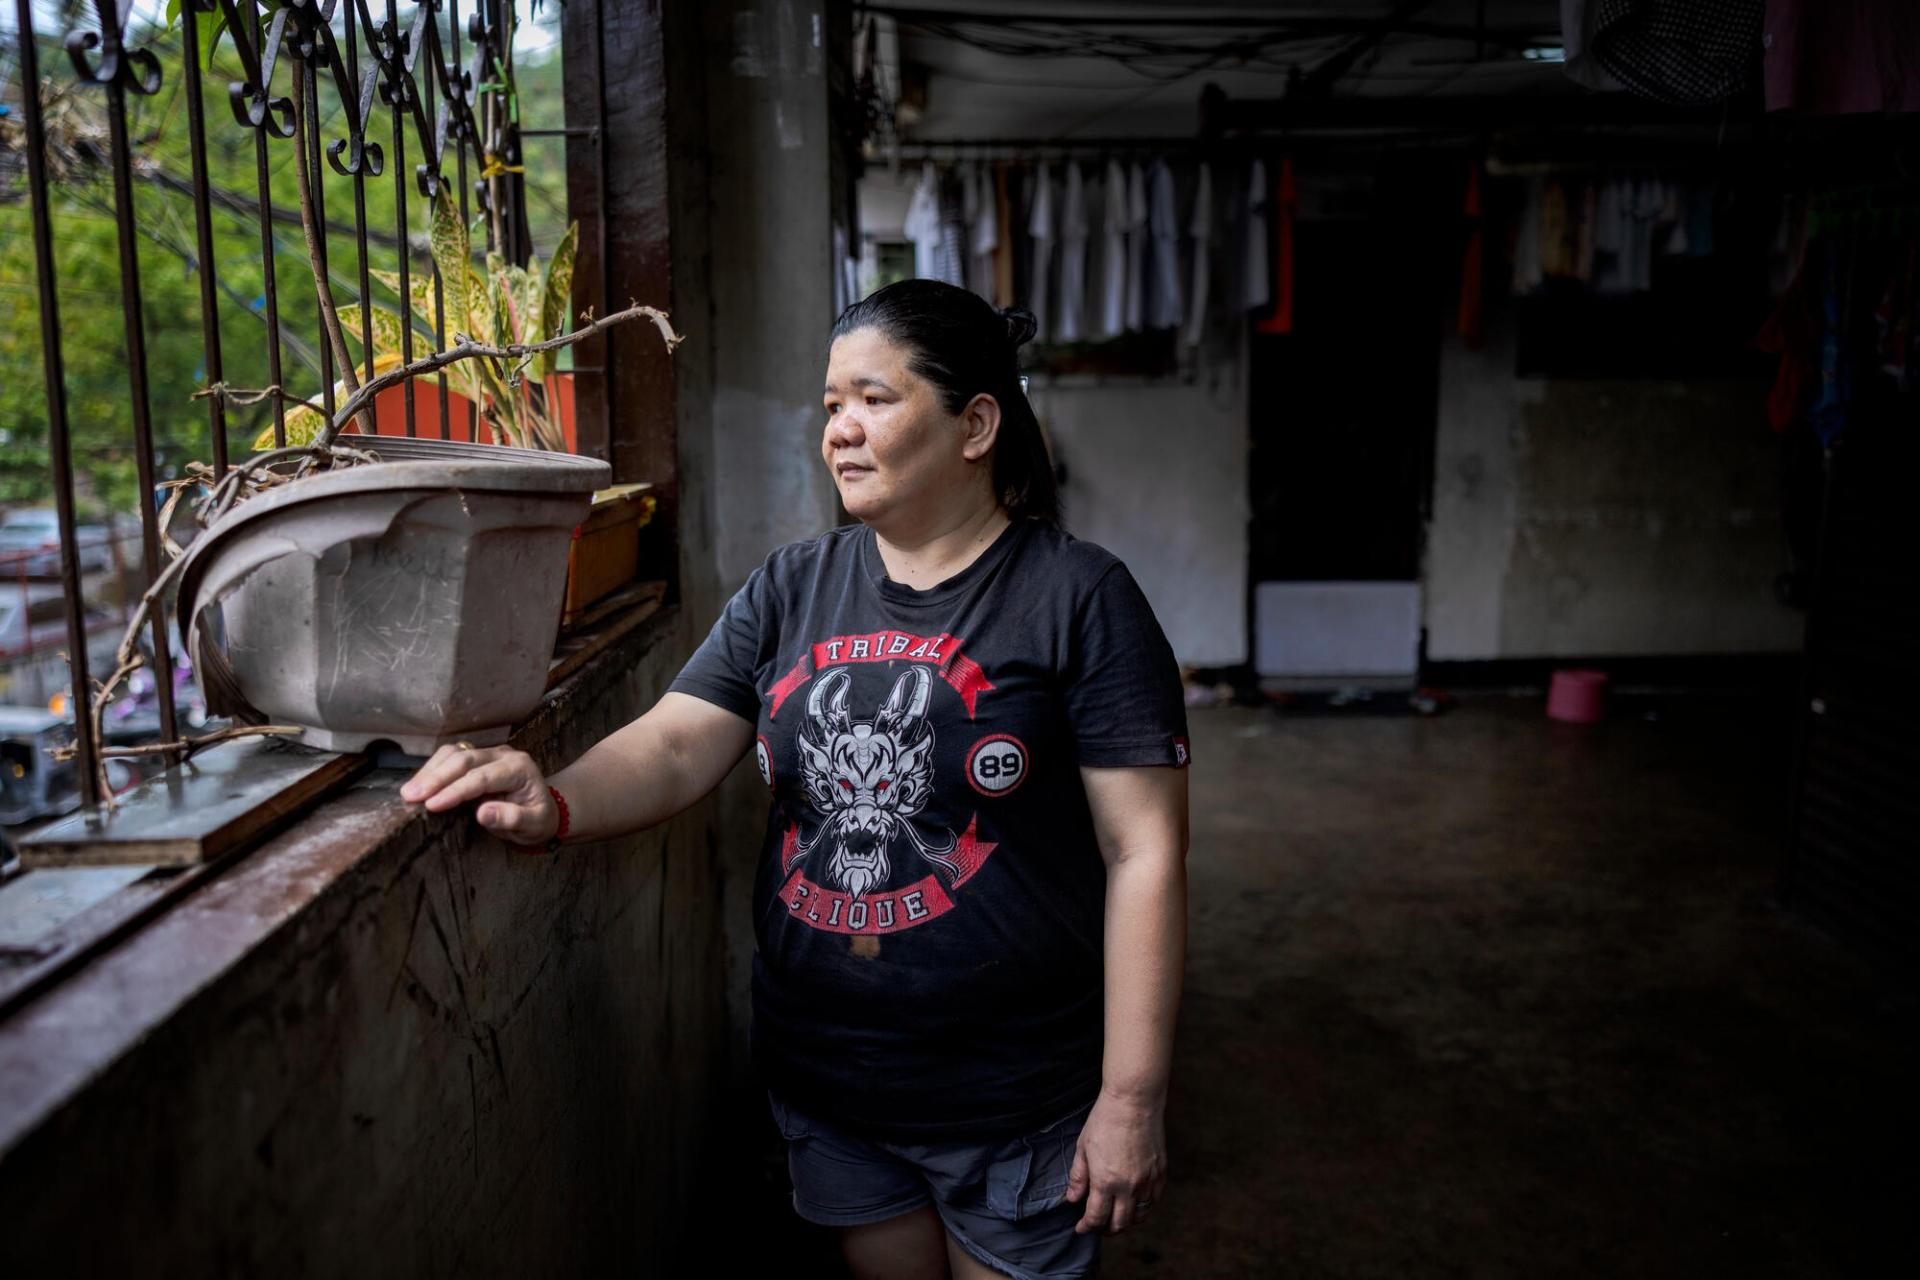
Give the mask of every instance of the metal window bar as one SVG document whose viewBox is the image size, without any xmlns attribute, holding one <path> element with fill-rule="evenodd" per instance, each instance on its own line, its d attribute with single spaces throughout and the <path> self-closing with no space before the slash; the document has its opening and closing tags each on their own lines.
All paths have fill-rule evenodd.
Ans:
<svg viewBox="0 0 1920 1280">
<path fill-rule="evenodd" d="M 402 360 L 419 356 L 411 315 L 413 226 L 423 231 L 453 163 L 462 218 L 470 218 L 470 190 L 510 259 L 524 261 L 527 246 L 517 138 L 508 132 L 504 169 L 488 162 L 474 114 L 475 86 L 505 63 L 505 0 L 481 0 L 462 24 L 459 0 L 422 0 L 406 13 L 398 1 L 342 0 L 186 0 L 174 32 L 134 20 L 131 0 L 93 0 L 91 16 L 59 36 L 82 94 L 75 109 L 105 115 L 113 226 L 120 274 L 127 416 L 140 504 L 141 564 L 150 582 L 163 566 L 157 497 L 164 456 L 174 470 L 184 451 L 180 425 L 198 415 L 190 404 L 154 402 L 152 334 L 174 328 L 145 310 L 141 257 L 143 237 L 175 251 L 196 277 L 208 459 L 220 474 L 228 464 L 229 432 L 244 427 L 249 442 L 269 418 L 275 446 L 286 442 L 289 405 L 319 401 L 332 413 L 339 370 L 316 303 L 306 333 L 283 327 L 290 283 L 301 314 L 311 273 L 304 236 L 288 233 L 294 165 L 304 159 L 310 178 L 316 254 L 338 300 L 362 304 L 359 331 L 344 335 L 371 371 L 377 344 L 375 271 L 396 268 Z M 73 711 L 85 716 L 96 671 L 89 667 L 73 429 L 70 414 L 54 208 L 71 185 L 93 181 L 92 173 L 52 172 L 46 102 L 67 93 L 34 26 L 33 0 L 15 0 L 19 77 L 49 446 Z M 184 92 L 191 181 L 158 171 L 156 138 L 176 120 L 155 98 L 176 73 L 175 93 Z M 158 610 L 149 637 L 161 734 L 178 738 L 165 610 Z M 344 180 L 353 201 L 350 264 L 328 241 L 327 188 Z M 381 176 L 393 164 L 393 242 L 369 229 L 368 178 Z M 255 201 L 215 186 L 214 161 L 242 155 L 251 143 Z M 191 204 L 191 249 L 173 243 L 155 227 L 153 215 L 183 198 Z M 88 734 L 81 733 L 75 764 L 83 804 L 100 803 Z M 446 348 L 445 281 L 430 267 L 437 314 L 432 349 Z M 257 248 L 259 296 L 250 304 L 222 273 L 248 274 Z M 223 78 L 233 123 L 219 128 L 206 102 Z M 229 378 L 243 378 L 270 393 L 247 412 Z M 450 436 L 448 378 L 440 373 L 439 435 Z M 414 387 L 404 390 L 406 434 L 416 432 Z M 480 404 L 468 404 L 467 439 L 480 440 Z M 217 27 L 213 67 L 201 61 L 202 40 Z M 501 93 L 491 91 L 487 111 L 512 111 Z M 469 152 L 484 178 L 469 184 Z M 296 79 L 305 81 L 298 109 L 292 99 Z"/>
</svg>

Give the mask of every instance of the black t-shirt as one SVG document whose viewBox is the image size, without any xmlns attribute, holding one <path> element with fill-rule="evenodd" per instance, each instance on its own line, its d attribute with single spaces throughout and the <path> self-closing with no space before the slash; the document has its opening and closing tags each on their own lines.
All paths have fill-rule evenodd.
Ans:
<svg viewBox="0 0 1920 1280">
<path fill-rule="evenodd" d="M 753 971 L 753 1049 L 769 1085 L 798 1106 L 876 1136 L 931 1140 L 1037 1128 L 1093 1098 L 1100 1083 L 1104 869 L 1078 767 L 1186 764 L 1185 702 L 1172 651 L 1134 579 L 1112 554 L 1039 521 L 1019 520 L 961 573 L 923 592 L 889 580 L 869 529 L 855 524 L 778 550 L 748 579 L 672 686 L 756 722 L 755 759 L 774 796 L 753 896 L 758 948 Z"/>
</svg>

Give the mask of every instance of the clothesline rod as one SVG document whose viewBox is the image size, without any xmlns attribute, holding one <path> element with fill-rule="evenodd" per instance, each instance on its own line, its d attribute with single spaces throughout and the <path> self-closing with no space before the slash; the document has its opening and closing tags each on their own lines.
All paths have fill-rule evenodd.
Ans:
<svg viewBox="0 0 1920 1280">
<path fill-rule="evenodd" d="M 959 9 L 932 9 L 884 4 L 855 4 L 855 11 L 888 16 L 906 25 L 967 23 L 986 26 L 1017 25 L 1045 25 L 1075 28 L 1213 28 L 1237 30 L 1280 30 L 1310 34 L 1360 34 L 1377 20 L 1371 18 L 1314 15 L 1230 14 L 1128 14 L 1104 17 L 1082 13 L 1038 13 L 1025 10 L 985 12 Z M 1558 28 L 1488 28 L 1478 24 L 1400 21 L 1392 27 L 1395 33 L 1490 43 L 1512 48 L 1523 48 L 1557 41 Z"/>
<path fill-rule="evenodd" d="M 1009 150 L 1027 152 L 1062 151 L 1161 150 L 1196 149 L 1202 144 L 1189 134 L 1164 137 L 1101 137 L 1062 139 L 1051 139 L 1028 137 L 931 139 L 904 141 L 897 144 L 899 151 L 944 150 Z M 890 149 L 879 145 L 880 159 Z"/>
<path fill-rule="evenodd" d="M 893 147 L 875 145 L 866 159 L 871 164 L 884 164 L 890 160 L 989 159 L 1041 159 L 1056 156 L 1084 156 L 1112 152 L 1141 152 L 1178 157 L 1323 150 L 1350 152 L 1373 145 L 1448 145 L 1452 138 L 1424 130 L 1408 130 L 1357 137 L 1300 137 L 1238 136 L 1209 140 L 1190 137 L 1146 137 L 1055 140 L 1024 138 L 982 139 L 941 139 L 898 143 Z"/>
</svg>

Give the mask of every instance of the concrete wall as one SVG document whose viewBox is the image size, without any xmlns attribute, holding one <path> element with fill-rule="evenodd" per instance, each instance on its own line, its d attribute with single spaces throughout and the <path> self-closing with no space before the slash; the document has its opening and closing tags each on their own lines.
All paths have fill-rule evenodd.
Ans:
<svg viewBox="0 0 1920 1280">
<path fill-rule="evenodd" d="M 1775 601 L 1773 579 L 1788 566 L 1779 514 L 1778 445 L 1763 416 L 1765 385 L 1735 380 L 1555 380 L 1515 377 L 1512 329 L 1495 327 L 1479 352 L 1450 337 L 1443 348 L 1432 517 L 1425 564 L 1427 653 L 1434 661 L 1545 657 L 1782 653 L 1799 649 L 1804 619 Z"/>
<path fill-rule="evenodd" d="M 1063 492 L 1068 527 L 1077 537 L 1100 543 L 1127 563 L 1151 603 L 1181 663 L 1196 666 L 1228 666 L 1247 660 L 1247 419 L 1245 367 L 1238 344 L 1206 347 L 1195 364 L 1192 380 L 1118 381 L 1095 385 L 1034 379 L 1031 396 L 1068 476 Z"/>
<path fill-rule="evenodd" d="M 642 837 L 535 859 L 481 837 L 466 816 L 425 821 L 397 801 L 398 771 L 372 774 L 0 1027 L 0 1269 L 11 1275 L 625 1275 L 658 1270 L 694 1203 L 697 1171 L 723 1079 L 727 1020 L 720 982 L 719 877 L 708 805 Z M 653 627 L 567 689 L 520 739 L 549 766 L 565 761 L 654 701 L 690 641 L 688 625 L 678 617 Z"/>
<path fill-rule="evenodd" d="M 682 298 L 679 311 L 697 331 L 675 356 L 688 358 L 679 375 L 706 388 L 701 403 L 680 406 L 687 610 L 696 643 L 752 570 L 777 546 L 824 532 L 839 520 L 837 494 L 819 453 L 826 336 L 834 319 L 831 232 L 828 32 L 844 17 L 837 6 L 776 0 L 747 0 L 731 6 L 668 6 L 670 20 L 689 24 L 704 53 L 697 66 L 675 65 L 672 73 L 693 80 L 674 100 L 704 102 L 706 110 L 674 115 L 672 153 L 679 183 L 674 207 L 676 277 L 711 284 Z M 726 989 L 731 1039 L 725 1070 L 746 1105 L 754 1105 L 746 1058 L 752 930 L 750 894 L 766 813 L 766 792 L 749 760 L 737 768 L 714 797 L 724 911 Z"/>
<path fill-rule="evenodd" d="M 711 552 L 722 586 L 735 587 L 779 544 L 822 532 L 838 520 L 836 494 L 819 454 L 826 337 L 834 318 L 825 5 L 752 0 L 725 6 L 704 6 L 708 85 L 707 140 L 711 183 L 708 216 L 713 267 L 710 323 L 716 344 L 712 410 L 716 433 L 729 441 L 712 476 L 713 511 Z"/>
</svg>

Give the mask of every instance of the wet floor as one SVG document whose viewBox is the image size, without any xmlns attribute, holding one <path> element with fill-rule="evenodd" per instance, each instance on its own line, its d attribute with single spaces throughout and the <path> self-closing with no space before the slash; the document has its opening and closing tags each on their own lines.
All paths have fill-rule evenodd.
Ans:
<svg viewBox="0 0 1920 1280">
<path fill-rule="evenodd" d="M 1172 1184 L 1151 1225 L 1108 1242 L 1107 1280 L 1228 1278 L 1862 1276 L 1912 1274 L 1907 1222 L 1915 1203 L 1920 1063 L 1911 990 L 1780 907 L 1775 893 L 1786 818 L 1789 736 L 1779 703 L 1699 699 L 1622 705 L 1607 723 L 1582 729 L 1546 721 L 1536 700 L 1480 699 L 1436 717 L 1196 711 L 1190 961 L 1170 1109 Z M 832 1274 L 830 1241 L 793 1220 L 775 1191 L 782 1170 L 769 1150 L 761 1241 L 792 1274 Z"/>
<path fill-rule="evenodd" d="M 1916 1047 L 1911 992 L 1780 908 L 1775 893 L 1785 820 L 1788 737 L 1775 707 L 1692 700 L 1635 708 L 1590 729 L 1548 723 L 1531 700 L 1472 701 L 1440 718 L 1286 717 L 1254 710 L 1196 714 L 1190 964 L 1170 1113 L 1174 1185 L 1151 1227 L 1109 1245 L 1107 1277 L 1796 1276 L 1910 1274 L 1893 1260 L 1915 1201 Z"/>
</svg>

